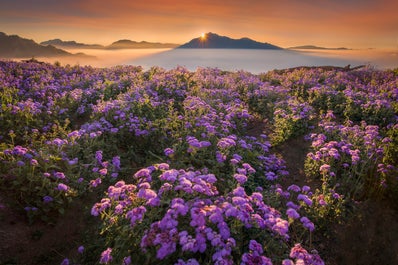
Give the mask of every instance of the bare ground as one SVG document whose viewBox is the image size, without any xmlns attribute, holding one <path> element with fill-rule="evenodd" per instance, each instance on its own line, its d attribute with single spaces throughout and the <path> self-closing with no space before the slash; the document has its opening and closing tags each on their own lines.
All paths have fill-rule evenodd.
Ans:
<svg viewBox="0 0 398 265">
<path fill-rule="evenodd" d="M 59 264 L 64 258 L 76 255 L 82 233 L 87 229 L 87 218 L 89 218 L 87 211 L 87 199 L 83 202 L 75 202 L 68 210 L 65 215 L 58 219 L 56 225 L 47 225 L 43 223 L 37 222 L 30 226 L 25 216 L 8 205 L 5 199 L 0 197 L 0 265 L 7 265 L 15 264 L 22 265 L 46 265 Z"/>
</svg>

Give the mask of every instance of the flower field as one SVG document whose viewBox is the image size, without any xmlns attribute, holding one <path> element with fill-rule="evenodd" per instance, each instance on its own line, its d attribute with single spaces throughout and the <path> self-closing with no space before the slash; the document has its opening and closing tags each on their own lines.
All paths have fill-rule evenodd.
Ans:
<svg viewBox="0 0 398 265">
<path fill-rule="evenodd" d="M 344 224 L 364 202 L 375 200 L 392 202 L 398 199 L 398 70 L 379 71 L 369 67 L 355 70 L 324 68 L 302 68 L 274 71 L 256 75 L 244 71 L 228 72 L 219 69 L 199 68 L 192 72 L 181 67 L 169 70 L 154 67 L 148 70 L 133 66 L 119 66 L 110 68 L 4 61 L 0 63 L 0 220 L 2 208 L 12 208 L 23 216 L 27 226 L 42 224 L 52 227 L 66 217 L 73 204 L 87 202 L 90 196 L 96 202 L 85 206 L 89 232 L 81 231 L 80 241 L 73 242 L 74 253 L 66 251 L 47 264 L 228 264 L 327 264 L 330 256 L 323 240 L 334 236 L 331 226 Z M 288 163 L 278 149 L 295 147 L 289 145 L 294 138 L 308 145 L 301 176 L 293 176 Z M 0 264 L 20 264 L 20 258 L 1 254 Z"/>
</svg>

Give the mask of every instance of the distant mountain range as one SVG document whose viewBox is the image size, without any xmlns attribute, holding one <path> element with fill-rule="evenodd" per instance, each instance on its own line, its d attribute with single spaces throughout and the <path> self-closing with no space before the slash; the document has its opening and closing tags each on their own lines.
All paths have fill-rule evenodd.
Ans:
<svg viewBox="0 0 398 265">
<path fill-rule="evenodd" d="M 312 45 L 305 45 L 301 46 L 297 46 L 286 48 L 289 49 L 305 49 L 322 50 L 351 50 L 349 49 L 344 47 L 334 48 L 320 47 Z"/>
<path fill-rule="evenodd" d="M 153 48 L 174 48 L 179 46 L 179 44 L 167 43 L 149 42 L 143 41 L 139 42 L 128 40 L 124 39 L 126 40 L 121 40 L 114 42 L 110 45 L 105 47 L 107 49 L 134 49 Z"/>
<path fill-rule="evenodd" d="M 45 57 L 76 56 L 89 56 L 81 53 L 73 54 L 62 49 L 105 49 L 109 50 L 116 49 L 173 48 L 191 48 L 200 49 L 204 48 L 235 49 L 261 49 L 282 50 L 283 48 L 267 43 L 258 42 L 248 38 L 234 39 L 209 32 L 182 45 L 168 43 L 150 42 L 144 41 L 138 42 L 125 39 L 116 41 L 107 46 L 96 44 L 89 44 L 79 43 L 75 41 L 65 41 L 58 39 L 48 40 L 39 44 L 32 40 L 20 37 L 16 35 L 10 35 L 0 32 L 0 58 L 22 58 Z M 287 48 L 294 50 L 304 49 L 327 50 L 350 50 L 344 47 L 338 48 L 328 48 L 311 45 L 304 45 Z"/>
<path fill-rule="evenodd" d="M 51 45 L 60 48 L 66 49 L 70 48 L 72 49 L 76 48 L 83 49 L 102 49 L 106 48 L 102 45 L 96 44 L 89 44 L 79 43 L 75 41 L 64 41 L 60 39 L 54 39 L 46 41 L 39 43 L 42 45 L 46 45 L 44 46 Z"/>
<path fill-rule="evenodd" d="M 37 43 L 32 40 L 22 38 L 16 35 L 8 35 L 0 31 L 0 58 L 17 58 L 40 57 L 44 57 L 67 56 L 71 56 L 72 54 L 63 50 L 57 48 L 53 46 L 44 46 Z"/>
<path fill-rule="evenodd" d="M 59 48 L 68 49 L 140 49 L 163 48 L 174 48 L 180 45 L 179 44 L 165 43 L 152 42 L 142 41 L 141 42 L 133 41 L 127 39 L 119 40 L 107 46 L 96 44 L 89 44 L 79 43 L 75 41 L 63 41 L 59 39 L 54 39 L 46 41 L 40 43 L 43 45 L 51 45 Z"/>
<path fill-rule="evenodd" d="M 214 33 L 209 32 L 198 38 L 195 38 L 188 42 L 178 47 L 179 48 L 210 48 L 233 49 L 270 49 L 279 50 L 283 48 L 268 43 L 264 43 L 258 42 L 248 38 L 234 39 L 225 36 L 221 36 Z"/>
</svg>

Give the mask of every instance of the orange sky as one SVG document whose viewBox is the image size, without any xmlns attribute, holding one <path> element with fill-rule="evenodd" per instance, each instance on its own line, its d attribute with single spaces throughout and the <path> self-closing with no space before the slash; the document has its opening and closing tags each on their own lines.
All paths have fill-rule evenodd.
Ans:
<svg viewBox="0 0 398 265">
<path fill-rule="evenodd" d="M 39 42 L 50 39 L 58 38 L 87 43 L 109 44 L 119 39 L 125 39 L 180 43 L 184 43 L 204 32 L 212 32 L 234 38 L 248 37 L 263 42 L 268 42 L 283 47 L 308 44 L 330 47 L 369 48 L 389 48 L 398 49 L 398 0 L 392 0 L 228 0 L 223 1 L 211 0 L 101 0 L 0 0 L 0 31 L 10 34 L 16 34 Z"/>
</svg>

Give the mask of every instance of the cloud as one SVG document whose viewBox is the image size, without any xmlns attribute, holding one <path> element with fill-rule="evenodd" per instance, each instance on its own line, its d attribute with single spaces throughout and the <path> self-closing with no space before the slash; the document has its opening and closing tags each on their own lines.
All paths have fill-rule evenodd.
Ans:
<svg viewBox="0 0 398 265">
<path fill-rule="evenodd" d="M 90 30 L 95 37 L 115 36 L 141 36 L 141 39 L 183 42 L 202 31 L 211 31 L 235 37 L 247 36 L 262 41 L 290 40 L 304 38 L 311 40 L 325 40 L 338 39 L 342 42 L 356 38 L 362 41 L 365 35 L 369 38 L 382 34 L 397 36 L 398 17 L 395 12 L 398 8 L 398 2 L 394 0 L 300 0 L 249 0 L 245 1 L 237 0 L 220 1 L 206 0 L 171 0 L 167 1 L 155 0 L 136 1 L 124 0 L 37 0 L 33 1 L 25 0 L 2 0 L 0 12 L 0 24 L 5 25 L 9 28 L 21 32 L 28 30 L 55 35 L 54 29 L 60 28 L 59 32 L 69 32 L 89 38 Z"/>
</svg>

